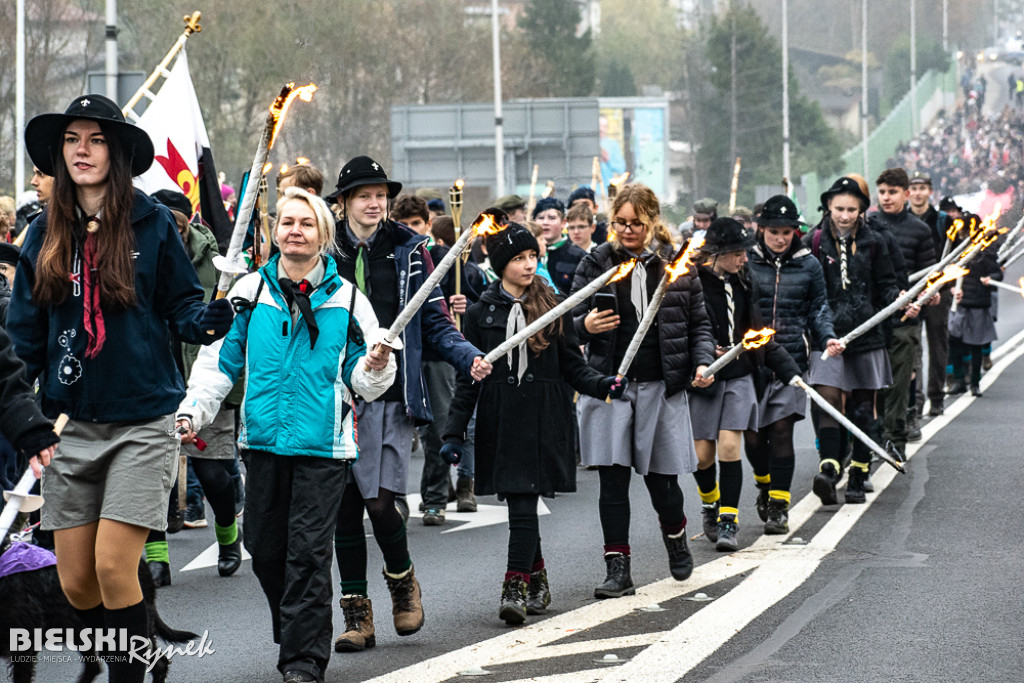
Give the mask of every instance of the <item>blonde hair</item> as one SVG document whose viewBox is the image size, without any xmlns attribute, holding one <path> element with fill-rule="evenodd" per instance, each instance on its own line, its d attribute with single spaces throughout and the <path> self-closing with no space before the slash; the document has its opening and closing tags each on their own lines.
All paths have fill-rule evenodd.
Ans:
<svg viewBox="0 0 1024 683">
<path fill-rule="evenodd" d="M 624 205 L 630 204 L 639 219 L 647 228 L 643 246 L 647 248 L 655 238 L 661 244 L 669 247 L 673 246 L 672 239 L 667 227 L 660 219 L 660 203 L 654 192 L 645 185 L 637 183 L 625 184 L 618 192 L 613 203 L 611 214 L 612 221 Z M 616 232 L 614 239 L 617 243 L 619 238 Z"/>
<path fill-rule="evenodd" d="M 290 201 L 303 201 L 311 208 L 316 218 L 320 245 L 318 255 L 322 256 L 333 251 L 335 240 L 335 222 L 334 217 L 324 200 L 298 187 L 289 187 L 284 190 L 283 195 L 277 202 L 276 209 L 279 218 L 283 207 Z M 276 223 L 273 237 L 275 244 L 277 241 Z"/>
</svg>

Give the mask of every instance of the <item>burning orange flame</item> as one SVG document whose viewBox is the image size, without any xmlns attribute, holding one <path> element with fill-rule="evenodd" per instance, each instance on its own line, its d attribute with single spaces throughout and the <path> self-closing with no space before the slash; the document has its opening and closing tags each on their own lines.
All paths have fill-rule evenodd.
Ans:
<svg viewBox="0 0 1024 683">
<path fill-rule="evenodd" d="M 306 102 L 310 102 L 317 89 L 316 85 L 312 83 L 298 88 L 294 88 L 294 83 L 289 83 L 270 107 L 270 112 L 274 119 L 274 125 L 271 134 L 268 148 L 272 148 L 285 117 L 290 106 L 294 99 L 299 98 Z"/>
<path fill-rule="evenodd" d="M 458 190 L 462 190 L 464 186 L 464 181 L 463 179 L 460 179 L 456 180 L 453 187 Z"/>
<path fill-rule="evenodd" d="M 1018 283 L 1020 287 L 1022 297 L 1024 297 L 1024 277 L 1021 277 Z"/>
<path fill-rule="evenodd" d="M 942 274 L 931 284 L 950 282 L 966 275 L 970 270 L 955 264 L 953 264 L 943 271 Z"/>
<path fill-rule="evenodd" d="M 268 163 L 265 163 L 262 169 L 262 174 L 266 176 L 273 167 L 273 164 L 270 162 L 266 162 Z M 281 171 L 285 170 L 285 166 Z"/>
<path fill-rule="evenodd" d="M 955 240 L 958 233 L 963 227 L 963 220 L 958 218 L 954 220 L 948 229 L 946 233 L 947 239 L 951 241 Z"/>
<path fill-rule="evenodd" d="M 993 208 L 993 212 L 988 216 L 983 219 L 983 223 L 984 227 L 989 228 L 994 227 L 996 221 L 1001 214 L 1001 204 L 998 202 L 996 202 Z"/>
<path fill-rule="evenodd" d="M 490 214 L 482 213 L 470 227 L 476 231 L 476 235 L 481 236 L 493 235 L 504 230 L 506 226 L 499 225 Z"/>
<path fill-rule="evenodd" d="M 298 157 L 296 161 L 297 165 L 302 165 L 309 164 L 310 160 L 308 158 L 304 157 Z"/>
<path fill-rule="evenodd" d="M 691 239 L 686 248 L 677 260 L 669 264 L 665 269 L 669 275 L 668 283 L 673 282 L 681 276 L 689 272 L 689 266 L 693 265 L 693 258 L 698 252 L 704 243 L 703 237 L 695 237 Z"/>
<path fill-rule="evenodd" d="M 742 342 L 744 348 L 748 350 L 758 348 L 768 343 L 773 335 L 775 334 L 775 330 L 770 328 L 763 328 L 760 330 L 750 330 L 745 333 Z"/>
<path fill-rule="evenodd" d="M 610 284 L 618 281 L 626 277 L 632 271 L 638 261 L 634 258 L 626 262 L 621 265 L 607 284 Z"/>
<path fill-rule="evenodd" d="M 618 187 L 623 184 L 627 181 L 630 175 L 630 171 L 626 171 L 616 176 L 613 176 L 611 180 L 609 181 L 609 185 L 617 188 Z"/>
</svg>

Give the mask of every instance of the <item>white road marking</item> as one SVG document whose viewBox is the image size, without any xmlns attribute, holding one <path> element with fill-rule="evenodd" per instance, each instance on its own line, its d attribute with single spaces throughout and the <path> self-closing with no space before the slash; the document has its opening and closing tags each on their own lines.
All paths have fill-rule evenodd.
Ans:
<svg viewBox="0 0 1024 683">
<path fill-rule="evenodd" d="M 186 565 L 179 570 L 181 572 L 191 571 L 216 566 L 219 552 L 219 544 L 215 542 L 207 548 Z M 251 559 L 251 556 L 245 548 L 243 543 L 242 550 L 242 557 L 243 561 Z"/>
<path fill-rule="evenodd" d="M 457 532 L 494 525 L 508 525 L 508 510 L 506 504 L 494 505 L 478 504 L 477 512 L 467 513 L 457 511 L 457 503 L 453 502 L 446 505 L 446 523 L 442 526 L 447 526 L 452 522 L 466 522 L 457 526 L 445 529 L 442 534 Z M 420 494 L 408 494 L 406 498 L 410 511 L 410 518 L 422 518 L 424 513 L 419 511 L 419 505 L 422 499 Z M 538 516 L 551 515 L 550 511 L 541 498 L 538 502 Z M 364 515 L 364 519 L 368 519 L 368 516 Z"/>
<path fill-rule="evenodd" d="M 806 581 L 898 474 L 896 470 L 885 465 L 872 475 L 875 492 L 867 495 L 866 505 L 841 505 L 821 530 L 803 546 L 782 544 L 787 536 L 762 536 L 747 548 L 696 567 L 692 576 L 682 583 L 667 579 L 637 589 L 637 595 L 598 602 L 372 679 L 372 683 L 391 683 L 444 681 L 467 669 L 593 652 L 592 642 L 583 641 L 546 647 L 542 646 L 621 617 L 638 608 L 676 598 L 748 571 L 750 575 L 725 595 L 709 603 L 666 634 L 659 634 L 654 644 L 623 665 L 524 679 L 532 682 L 557 683 L 636 681 L 647 683 L 678 680 L 727 642 L 741 629 Z M 986 391 L 1011 364 L 1024 355 L 1024 330 L 993 351 L 993 368 L 982 377 L 981 388 Z M 932 419 L 922 430 L 922 440 L 907 447 L 908 460 L 976 399 L 967 393 L 952 403 L 942 416 Z M 790 538 L 822 506 L 812 492 L 790 508 Z"/>
<path fill-rule="evenodd" d="M 516 655 L 503 659 L 502 664 L 530 661 L 590 652 L 604 654 L 623 649 L 632 648 L 643 645 L 651 645 L 666 636 L 668 632 L 653 632 L 585 641 L 580 643 L 571 643 L 560 645 L 551 645 L 541 648 L 536 648 L 520 652 Z"/>
</svg>

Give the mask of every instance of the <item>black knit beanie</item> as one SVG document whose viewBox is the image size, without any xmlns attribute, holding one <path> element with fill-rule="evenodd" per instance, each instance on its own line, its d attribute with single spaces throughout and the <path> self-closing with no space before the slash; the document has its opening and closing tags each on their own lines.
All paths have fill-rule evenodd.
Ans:
<svg viewBox="0 0 1024 683">
<path fill-rule="evenodd" d="M 508 262 L 514 257 L 525 250 L 531 249 L 539 252 L 539 244 L 531 232 L 522 225 L 512 222 L 503 230 L 486 238 L 486 245 L 490 264 L 494 271 L 500 276 Z"/>
</svg>

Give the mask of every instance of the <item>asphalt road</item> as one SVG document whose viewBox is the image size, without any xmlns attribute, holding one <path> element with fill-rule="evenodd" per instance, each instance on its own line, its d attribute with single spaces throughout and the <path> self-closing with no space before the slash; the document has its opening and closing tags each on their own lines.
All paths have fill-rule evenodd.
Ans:
<svg viewBox="0 0 1024 683">
<path fill-rule="evenodd" d="M 597 511 L 597 472 L 578 471 L 578 492 L 543 501 L 550 513 L 540 518 L 554 601 L 548 617 L 531 617 L 524 628 L 510 629 L 496 618 L 507 540 L 503 505 L 481 498 L 482 511 L 436 529 L 409 521 L 410 548 L 424 594 L 426 627 L 413 637 L 397 638 L 390 623 L 389 598 L 379 573 L 380 553 L 370 540 L 370 591 L 376 611 L 377 647 L 362 653 L 333 655 L 328 681 L 444 681 L 482 666 L 482 681 L 853 681 L 1024 681 L 1022 609 L 1022 483 L 1020 387 L 1024 381 L 1024 347 L 1005 343 L 1024 329 L 1024 300 L 1002 292 L 995 366 L 983 382 L 984 398 L 961 397 L 925 429 L 925 441 L 914 447 L 905 477 L 884 466 L 872 476 L 878 489 L 866 506 L 821 507 L 809 489 L 816 465 L 809 420 L 799 424 L 792 533 L 789 537 L 763 537 L 753 507 L 756 491 L 747 469 L 740 519 L 740 553 L 720 554 L 702 537 L 691 541 L 698 569 L 686 583 L 671 581 L 655 517 L 640 478 L 633 478 L 633 579 L 641 588 L 637 597 L 597 602 L 591 592 L 604 575 Z M 173 658 L 169 681 L 253 683 L 279 681 L 268 609 L 248 561 L 234 578 L 218 578 L 214 566 L 181 571 L 215 543 L 212 528 L 180 532 L 170 538 L 173 585 L 158 591 L 159 610 L 170 625 L 207 634 L 214 655 Z M 692 478 L 682 477 L 691 536 L 699 533 L 699 504 Z M 39 667 L 39 681 L 75 680 L 77 665 L 46 663 Z M 414 456 L 411 480 L 415 489 L 422 459 Z M 1006 279 L 1014 283 L 1024 272 L 1018 263 Z M 693 601 L 696 593 L 705 593 L 711 601 Z M 614 653 L 619 663 L 601 663 Z M 344 623 L 336 606 L 335 624 Z"/>
</svg>

